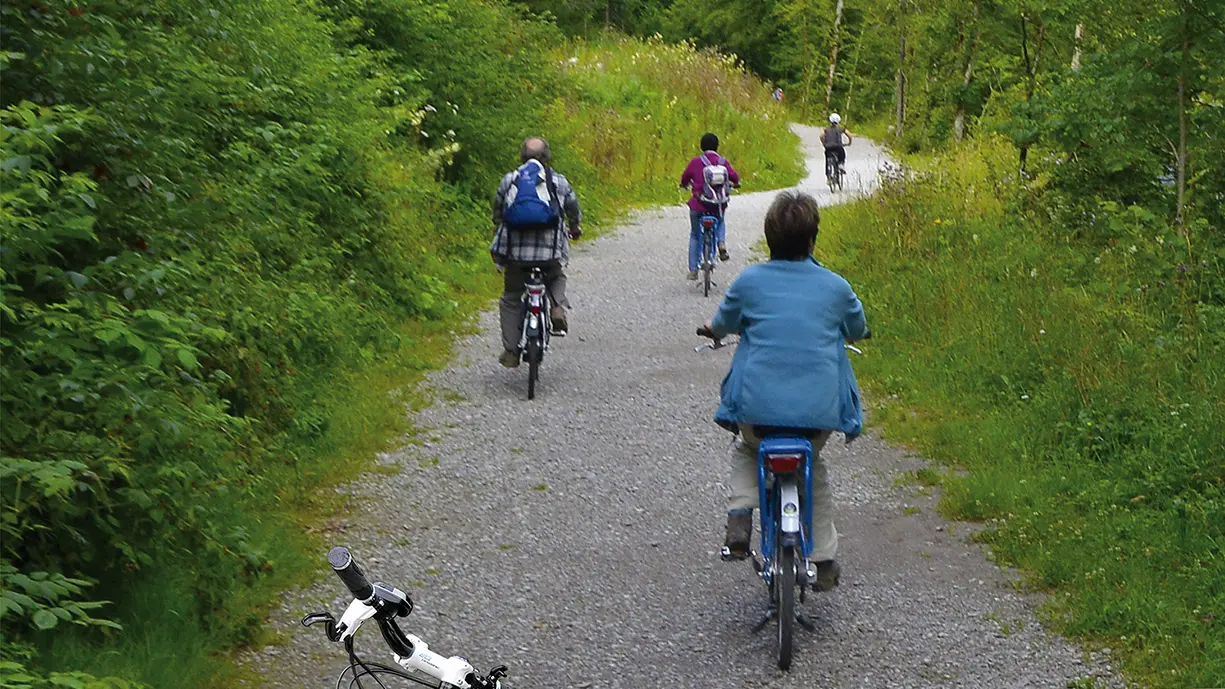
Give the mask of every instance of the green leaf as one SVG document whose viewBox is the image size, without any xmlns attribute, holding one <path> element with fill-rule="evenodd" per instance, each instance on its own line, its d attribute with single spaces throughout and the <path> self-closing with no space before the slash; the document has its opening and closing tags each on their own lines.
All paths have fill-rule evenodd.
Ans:
<svg viewBox="0 0 1225 689">
<path fill-rule="evenodd" d="M 49 610 L 44 609 L 36 612 L 32 617 L 32 621 L 38 629 L 45 630 L 51 629 L 57 626 L 59 620 L 56 615 Z"/>
<path fill-rule="evenodd" d="M 195 369 L 199 367 L 199 363 L 195 355 L 189 349 L 179 349 L 177 352 L 177 357 L 181 365 L 189 369 Z"/>
</svg>

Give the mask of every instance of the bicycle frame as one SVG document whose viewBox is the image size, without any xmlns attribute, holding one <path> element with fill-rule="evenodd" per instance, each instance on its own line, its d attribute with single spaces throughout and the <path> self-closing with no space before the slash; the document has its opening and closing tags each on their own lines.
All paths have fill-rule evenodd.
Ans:
<svg viewBox="0 0 1225 689">
<path fill-rule="evenodd" d="M 772 561 L 777 539 L 785 546 L 798 546 L 807 572 L 807 563 L 812 551 L 811 529 L 812 511 L 813 450 L 809 440 L 799 436 L 768 436 L 761 441 L 758 452 L 758 470 L 761 531 L 761 553 L 764 563 L 760 573 L 768 585 L 773 579 Z M 796 474 L 773 474 L 767 467 L 771 455 L 801 455 L 803 464 L 797 472 L 802 482 L 803 495 L 795 481 Z M 788 505 L 796 505 L 798 509 L 788 512 Z M 775 479 L 768 484 L 769 477 Z"/>
<path fill-rule="evenodd" d="M 543 280 L 543 271 L 538 267 L 532 269 L 526 285 L 522 298 L 524 304 L 523 327 L 519 342 L 520 352 L 525 351 L 528 339 L 539 332 L 542 339 L 542 351 L 548 349 L 549 335 L 549 318 L 550 306 L 547 288 Z"/>
</svg>

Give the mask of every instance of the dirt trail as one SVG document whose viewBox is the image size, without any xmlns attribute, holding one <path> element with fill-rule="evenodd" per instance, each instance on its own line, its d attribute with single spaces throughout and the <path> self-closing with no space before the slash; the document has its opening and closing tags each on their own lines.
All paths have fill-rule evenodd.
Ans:
<svg viewBox="0 0 1225 689">
<path fill-rule="evenodd" d="M 615 233 L 576 248 L 571 264 L 572 333 L 548 354 L 536 402 L 525 402 L 526 371 L 499 368 L 496 318 L 485 312 L 480 333 L 458 344 L 454 363 L 429 378 L 443 401 L 418 415 L 430 441 L 383 459 L 401 465 L 400 473 L 374 473 L 344 488 L 355 509 L 331 540 L 351 546 L 373 575 L 410 591 L 419 606 L 404 625 L 442 653 L 466 655 L 481 670 L 502 662 L 512 669 L 506 686 L 646 689 L 650 687 L 1058 687 L 1087 674 L 1111 675 L 1108 664 L 1045 632 L 1035 620 L 1034 600 L 1015 593 L 1009 579 L 966 539 L 970 526 L 947 523 L 934 512 L 933 498 L 894 484 L 901 472 L 923 464 L 868 435 L 848 447 L 837 437 L 826 450 L 838 512 L 844 584 L 804 605 L 818 632 L 798 631 L 792 671 L 783 675 L 774 666 L 774 634 L 748 630 L 764 610 L 766 592 L 748 565 L 719 562 L 730 435 L 710 422 L 731 350 L 695 355 L 693 327 L 714 312 L 718 294 L 705 298 L 684 277 L 688 218 L 679 205 L 641 213 Z M 253 654 L 249 661 L 266 675 L 269 687 L 331 687 L 344 663 L 343 649 L 296 625 L 303 613 L 324 606 L 338 614 L 345 602 L 339 582 L 329 577 L 309 590 L 290 593 L 272 623 L 293 631 L 290 643 Z M 720 266 L 715 279 L 725 286 L 748 259 L 774 191 L 734 197 L 728 218 L 733 262 Z M 858 138 L 849 150 L 847 189 L 870 190 L 883 154 L 873 143 Z M 817 129 L 797 126 L 813 175 L 799 185 L 828 205 Z M 379 661 L 390 661 L 373 627 L 360 634 L 358 647 Z"/>
</svg>

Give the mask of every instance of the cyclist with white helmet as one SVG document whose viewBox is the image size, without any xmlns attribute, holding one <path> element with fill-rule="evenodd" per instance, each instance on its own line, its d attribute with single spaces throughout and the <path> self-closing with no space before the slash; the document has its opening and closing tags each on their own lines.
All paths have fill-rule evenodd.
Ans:
<svg viewBox="0 0 1225 689">
<path fill-rule="evenodd" d="M 852 144 L 852 137 L 841 123 L 841 116 L 833 112 L 829 117 L 830 125 L 822 130 L 822 142 L 824 146 L 827 163 L 827 172 L 829 168 L 829 162 L 831 155 L 838 164 L 841 171 L 845 173 L 846 152 L 844 146 Z M 845 145 L 843 140 L 845 135 Z"/>
</svg>

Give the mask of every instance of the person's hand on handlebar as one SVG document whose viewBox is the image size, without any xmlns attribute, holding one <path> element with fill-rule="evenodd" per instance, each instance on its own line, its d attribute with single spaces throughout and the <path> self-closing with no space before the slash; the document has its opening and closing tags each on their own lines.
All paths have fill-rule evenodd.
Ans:
<svg viewBox="0 0 1225 689">
<path fill-rule="evenodd" d="M 568 235 L 571 240 L 576 240 L 582 237 L 583 233 L 581 229 L 577 224 L 573 227 L 569 229 Z"/>
<path fill-rule="evenodd" d="M 709 321 L 697 328 L 696 335 L 714 340 L 720 339 L 714 335 L 711 322 Z"/>
</svg>

